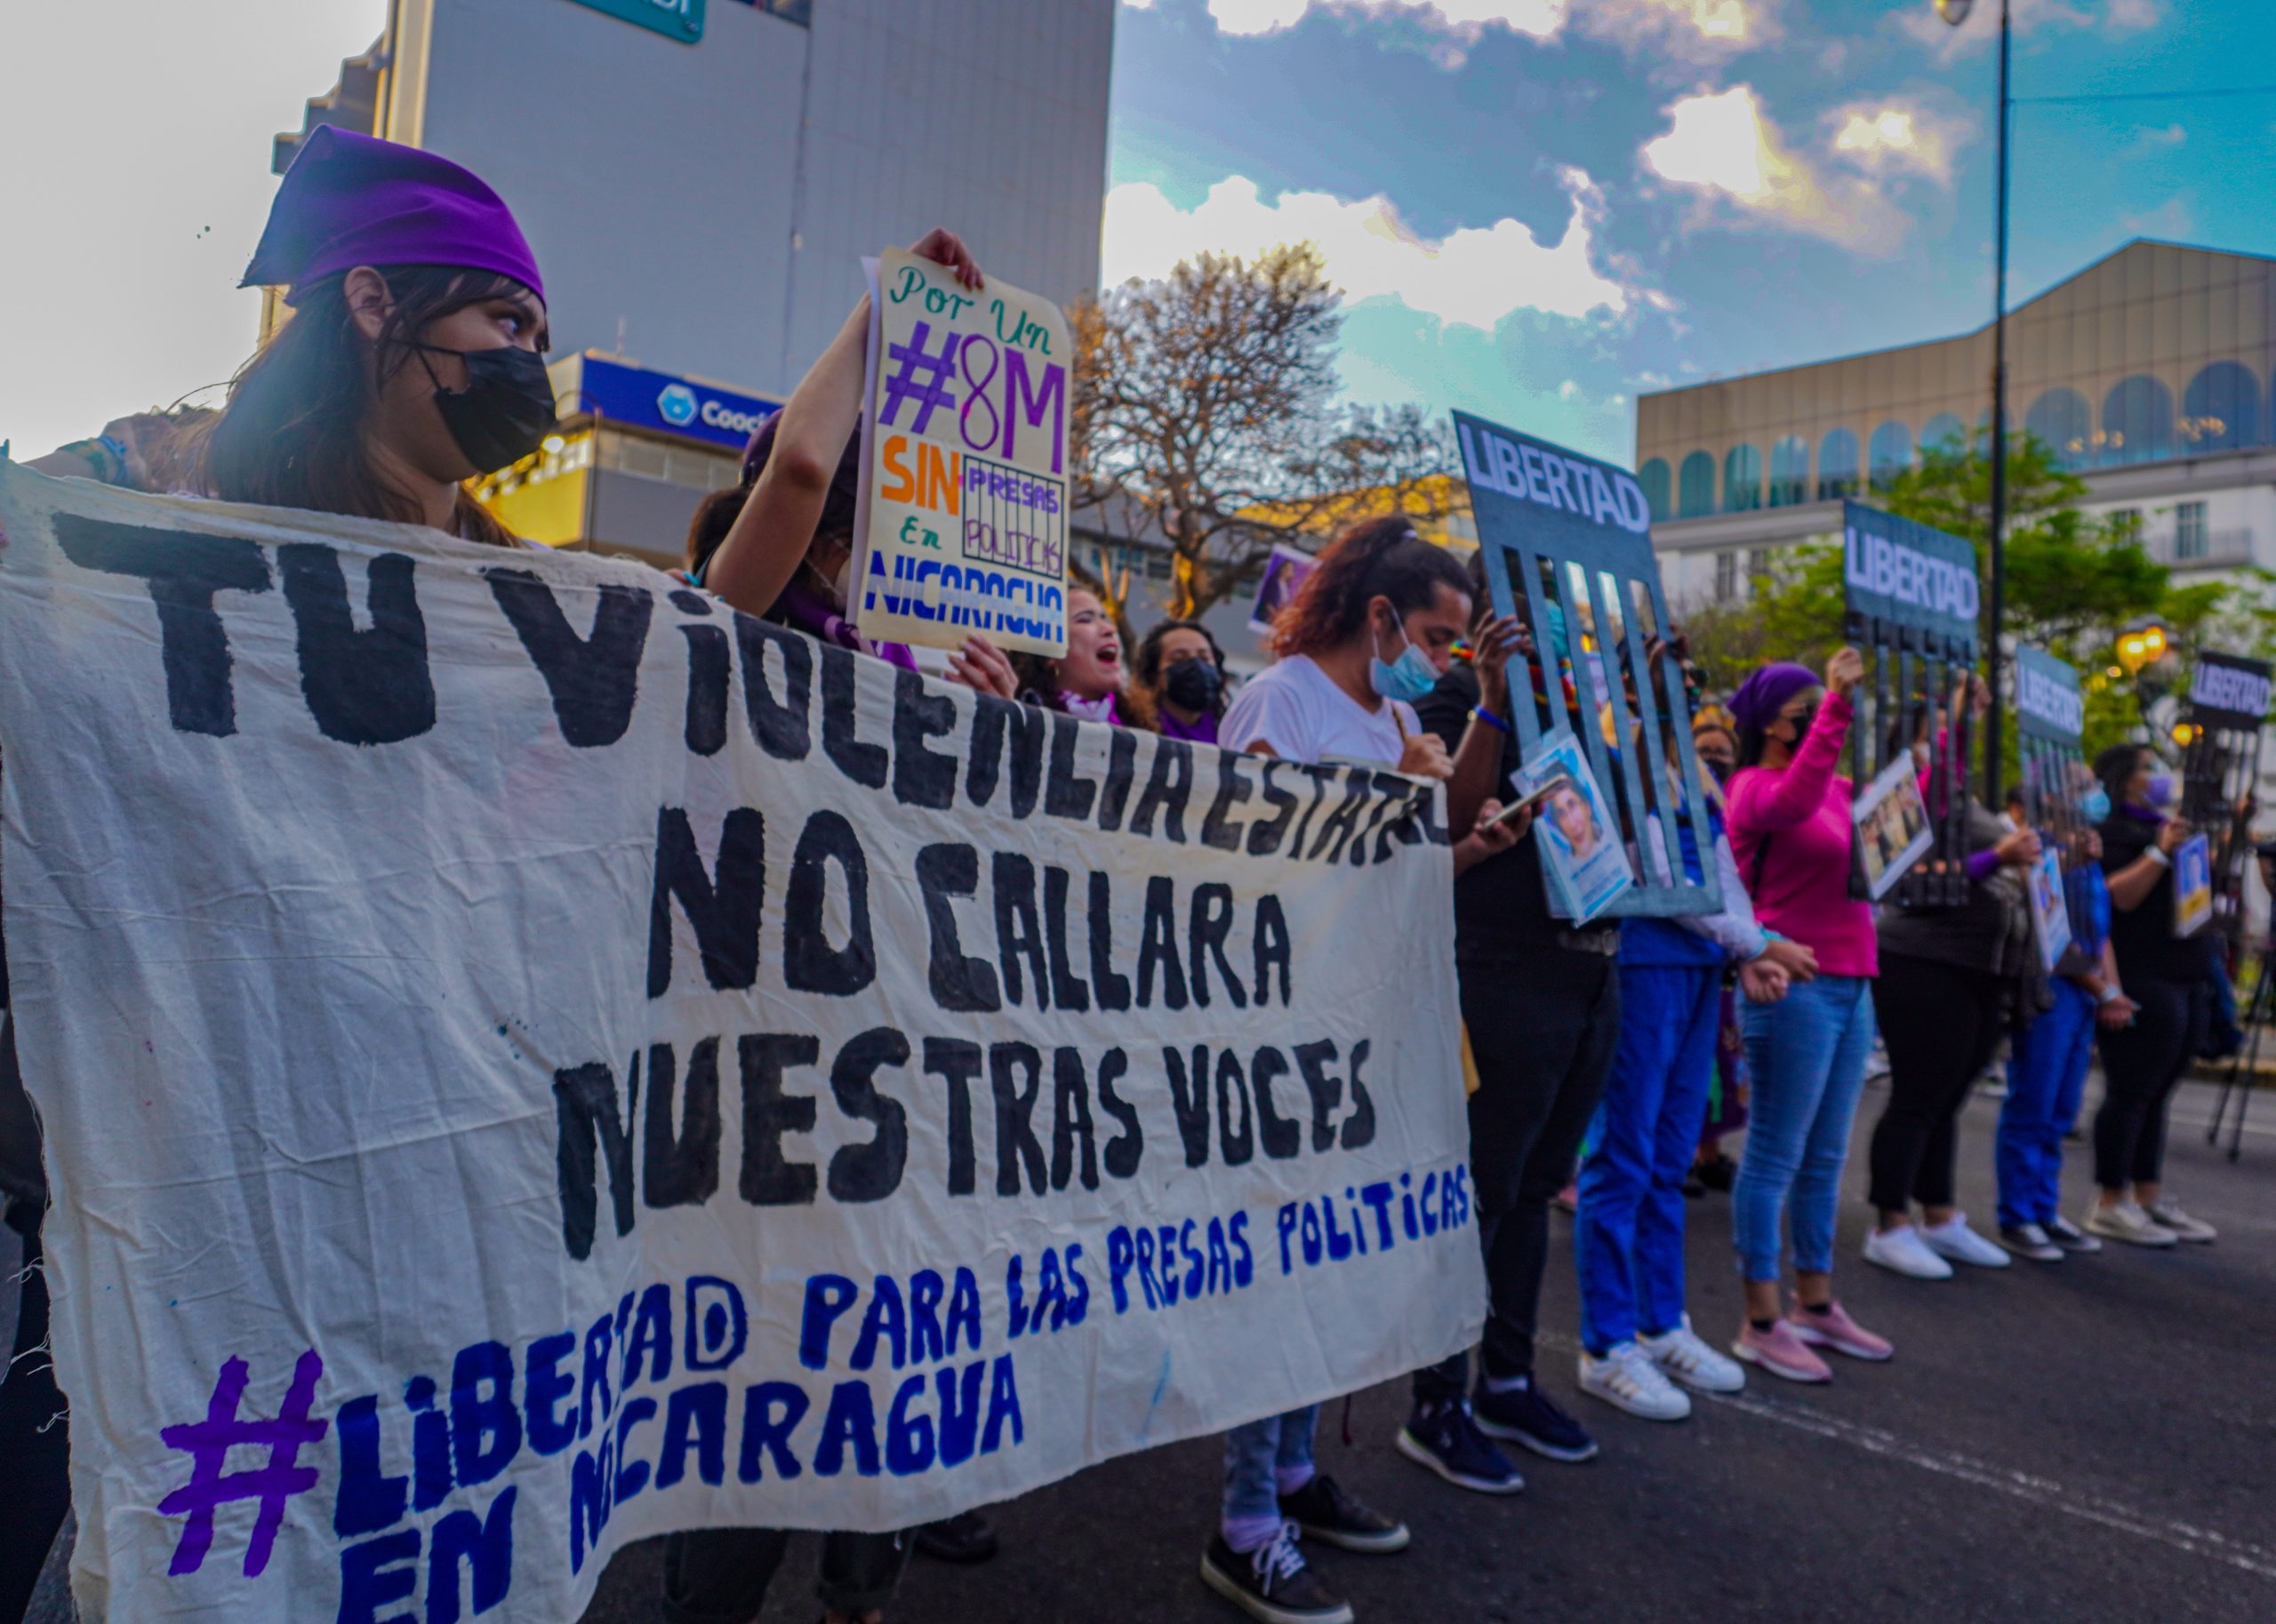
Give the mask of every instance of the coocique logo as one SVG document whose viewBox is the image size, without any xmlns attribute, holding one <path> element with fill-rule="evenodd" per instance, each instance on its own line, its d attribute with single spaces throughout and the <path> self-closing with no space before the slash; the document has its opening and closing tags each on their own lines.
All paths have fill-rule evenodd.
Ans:
<svg viewBox="0 0 2276 1624">
<path fill-rule="evenodd" d="M 699 410 L 699 400 L 693 390 L 685 384 L 674 383 L 665 387 L 657 398 L 657 408 L 664 421 L 675 427 L 683 427 L 693 420 Z"/>
</svg>

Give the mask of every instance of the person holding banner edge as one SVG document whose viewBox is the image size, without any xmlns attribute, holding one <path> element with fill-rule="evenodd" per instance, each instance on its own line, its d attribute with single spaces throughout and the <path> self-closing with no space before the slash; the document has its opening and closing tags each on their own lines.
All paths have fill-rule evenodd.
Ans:
<svg viewBox="0 0 2276 1624">
<path fill-rule="evenodd" d="M 131 487 L 180 483 L 188 494 L 427 525 L 462 540 L 501 547 L 522 545 L 469 495 L 464 483 L 533 453 L 555 419 L 542 356 L 549 334 L 541 276 L 507 204 L 475 174 L 437 155 L 325 125 L 309 135 L 279 187 L 241 285 L 280 285 L 293 313 L 236 372 L 220 413 L 118 420 L 100 436 L 28 463 L 34 471 Z M 0 1414 L 0 1460 L 20 1470 L 11 1488 L 8 1540 L 0 1542 L 0 1615 L 28 1597 L 68 1503 L 63 1424 L 39 1399 L 38 1384 L 12 1377 Z M 22 1328 L 45 1324 L 45 1277 L 32 1269 L 23 1280 Z M 26 1236 L 28 1256 L 38 1257 L 37 1229 Z"/>
<path fill-rule="evenodd" d="M 1441 740 L 1420 726 L 1411 703 L 1433 692 L 1469 620 L 1471 580 L 1450 554 L 1418 538 L 1407 520 L 1396 516 L 1355 523 L 1328 545 L 1277 620 L 1273 644 L 1278 660 L 1251 680 L 1222 720 L 1221 740 L 1226 747 L 1296 762 L 1370 761 L 1421 777 L 1445 778 L 1451 765 Z M 1353 1612 L 1308 1565 L 1297 1542 L 1302 1535 L 1354 1552 L 1378 1554 L 1404 1550 L 1412 1538 L 1405 1524 L 1369 1508 L 1315 1468 L 1312 1448 L 1319 1406 L 1314 1404 L 1238 1427 L 1225 1435 L 1221 1524 L 1201 1558 L 1202 1582 L 1262 1624 L 1349 1624 Z M 1504 824 L 1463 831 L 1454 850 L 1457 872 L 1510 850 L 1530 820 L 1523 815 Z M 1477 1437 L 1474 1449 L 1498 1462 L 1505 1482 L 1516 1476 L 1489 1444 Z"/>
<path fill-rule="evenodd" d="M 1833 1296 L 1831 1276 L 1835 1220 L 1848 1141 L 1875 1029 L 1871 985 L 1879 968 L 1871 908 L 1849 893 L 1853 842 L 1851 781 L 1836 772 L 1864 668 L 1860 653 L 1846 646 L 1829 660 L 1823 678 L 1792 662 L 1770 663 L 1751 675 L 1729 702 L 1740 729 L 1740 768 L 1728 783 L 1727 831 L 1760 923 L 1815 952 L 1818 975 L 1775 1004 L 1747 1004 L 1741 1012 L 1752 1088 L 1748 1137 L 1733 1193 L 1735 1236 L 1744 1286 L 1746 1316 L 1732 1350 L 1740 1358 L 1787 1380 L 1815 1383 L 1832 1380 L 1819 1348 L 1873 1363 L 1892 1357 L 1892 1344 L 1859 1325 Z M 1796 1277 L 1794 1305 L 1781 1312 L 1781 1226 L 1791 1226 Z"/>
<path fill-rule="evenodd" d="M 2217 1231 L 2186 1213 L 2163 1192 L 2160 1177 L 2169 1095 L 2201 1041 L 2210 1011 L 2200 944 L 2174 935 L 2173 854 L 2192 834 L 2187 821 L 2168 812 L 2176 800 L 2174 780 L 2147 747 L 2124 743 L 2102 751 L 2093 766 L 2114 807 L 2100 828 L 2102 863 L 2112 909 L 2110 938 L 2125 987 L 2140 1008 L 2132 1023 L 2098 1034 L 2106 1085 L 2093 1130 L 2097 1196 L 2083 1223 L 2089 1234 L 2140 1246 L 2169 1248 L 2181 1240 L 2209 1244 Z"/>
</svg>

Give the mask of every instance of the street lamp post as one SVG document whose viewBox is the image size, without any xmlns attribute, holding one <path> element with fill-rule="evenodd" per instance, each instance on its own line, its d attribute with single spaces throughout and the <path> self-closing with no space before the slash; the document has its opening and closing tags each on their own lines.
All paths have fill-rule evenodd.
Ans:
<svg viewBox="0 0 2276 1624">
<path fill-rule="evenodd" d="M 1987 668 L 1991 700 L 1984 741 L 1983 780 L 1987 804 L 2000 805 L 2001 749 L 2004 716 L 2001 678 L 2001 635 L 2004 624 L 2004 532 L 2007 476 L 2006 342 L 2006 291 L 2008 243 L 2010 84 L 2010 0 L 2000 0 L 1997 90 L 1995 305 L 1990 484 L 1989 543 L 1991 564 Z M 1938 14 L 1946 24 L 1958 28 L 1972 12 L 1974 0 L 1934 0 Z"/>
</svg>

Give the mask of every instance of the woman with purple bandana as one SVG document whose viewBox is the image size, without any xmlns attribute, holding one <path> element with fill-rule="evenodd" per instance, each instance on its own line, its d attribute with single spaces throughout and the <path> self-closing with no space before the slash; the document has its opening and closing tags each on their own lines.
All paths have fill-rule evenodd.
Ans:
<svg viewBox="0 0 2276 1624">
<path fill-rule="evenodd" d="M 543 359 L 548 319 L 535 260 L 506 204 L 476 175 L 432 154 L 325 125 L 310 134 L 281 184 L 242 285 L 282 287 L 293 315 L 236 373 L 221 412 L 122 418 L 99 435 L 28 464 L 41 474 L 429 526 L 467 540 L 513 547 L 517 540 L 471 500 L 464 483 L 533 453 L 556 420 Z M 0 1519 L 0 1618 L 14 1618 L 24 1604 L 68 1503 L 61 1400 L 44 1362 L 24 1361 L 0 1388 L 0 1460 L 9 1464 L 8 1514 Z M 48 1316 L 44 1273 L 25 1270 L 19 1324 L 36 1346 Z M 27 1236 L 27 1261 L 40 1260 L 36 1230 Z M 15 1204 L 15 1215 L 44 1206 L 30 1199 Z"/>
<path fill-rule="evenodd" d="M 1803 666 L 1778 662 L 1754 672 L 1729 704 L 1739 727 L 1739 769 L 1727 783 L 1727 836 L 1761 924 L 1814 950 L 1819 973 L 1775 1004 L 1744 1005 L 1742 1019 L 1752 1087 L 1748 1137 L 1733 1196 L 1735 1237 L 1746 1295 L 1746 1317 L 1732 1351 L 1775 1375 L 1799 1381 L 1830 1381 L 1832 1372 L 1815 1349 L 1828 1348 L 1864 1361 L 1890 1358 L 1891 1344 L 1856 1324 L 1831 1294 L 1832 1250 L 1839 1185 L 1875 1024 L 1870 990 L 1879 965 L 1871 908 L 1850 895 L 1852 784 L 1835 771 L 1855 712 L 1851 695 L 1864 673 L 1861 655 L 1846 647 L 1829 660 L 1823 682 Z M 1782 1313 L 1781 1231 L 1791 1228 L 1797 1300 Z"/>
<path fill-rule="evenodd" d="M 233 379 L 225 407 L 165 449 L 187 492 L 232 500 L 426 524 L 467 540 L 513 547 L 517 540 L 472 500 L 465 483 L 531 456 L 557 423 L 543 356 L 548 332 L 542 282 L 530 250 L 505 203 L 477 176 L 435 154 L 324 125 L 309 135 L 280 186 L 260 240 L 240 286 L 281 286 L 293 313 Z M 43 472 L 148 484 L 156 447 L 124 444 L 108 433 L 29 465 Z"/>
</svg>

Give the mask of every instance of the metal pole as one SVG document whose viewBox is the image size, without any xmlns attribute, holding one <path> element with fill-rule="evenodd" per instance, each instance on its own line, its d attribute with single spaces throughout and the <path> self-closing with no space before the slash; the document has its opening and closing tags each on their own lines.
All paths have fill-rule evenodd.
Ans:
<svg viewBox="0 0 2276 1624">
<path fill-rule="evenodd" d="M 1998 73 L 1997 197 L 1995 296 L 1995 348 L 1992 389 L 1989 538 L 1991 572 L 1986 672 L 1991 698 L 1984 743 L 1983 784 L 1986 804 L 1995 811 L 2001 806 L 2001 755 L 2004 714 L 2001 678 L 2001 636 L 2004 627 L 2004 529 L 2007 490 L 2006 327 L 2006 286 L 2008 254 L 2010 79 L 2010 0 L 2001 0 Z"/>
</svg>

